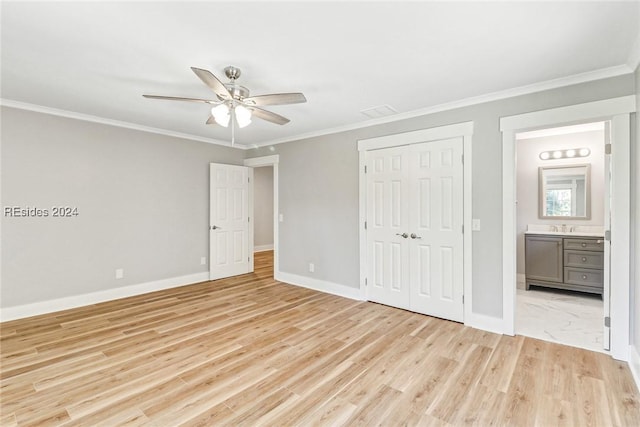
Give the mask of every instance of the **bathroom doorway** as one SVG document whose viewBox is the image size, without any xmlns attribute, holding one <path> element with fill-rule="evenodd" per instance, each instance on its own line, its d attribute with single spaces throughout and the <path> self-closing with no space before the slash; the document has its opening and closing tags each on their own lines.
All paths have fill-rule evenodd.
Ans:
<svg viewBox="0 0 640 427">
<path fill-rule="evenodd" d="M 596 351 L 606 351 L 609 347 L 608 333 L 603 324 L 608 296 L 605 287 L 605 257 L 605 230 L 608 223 L 604 215 L 610 211 L 605 206 L 608 195 L 605 147 L 608 124 L 601 121 L 576 125 L 542 129 L 516 134 L 516 180 L 517 280 L 515 318 L 515 334 L 531 337 Z"/>
</svg>

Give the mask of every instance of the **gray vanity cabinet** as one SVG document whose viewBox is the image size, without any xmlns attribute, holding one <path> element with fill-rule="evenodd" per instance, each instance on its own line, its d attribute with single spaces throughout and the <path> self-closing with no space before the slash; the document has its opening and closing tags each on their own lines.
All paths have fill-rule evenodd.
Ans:
<svg viewBox="0 0 640 427">
<path fill-rule="evenodd" d="M 528 291 L 531 285 L 602 294 L 603 288 L 604 245 L 602 239 L 581 237 L 572 237 L 552 235 L 525 235 L 525 265 L 526 287 Z"/>
<path fill-rule="evenodd" d="M 526 289 L 528 290 L 530 285 L 529 281 L 536 282 L 541 281 L 546 282 L 563 283 L 563 237 L 538 235 L 526 236 L 525 245 L 525 256 Z"/>
</svg>

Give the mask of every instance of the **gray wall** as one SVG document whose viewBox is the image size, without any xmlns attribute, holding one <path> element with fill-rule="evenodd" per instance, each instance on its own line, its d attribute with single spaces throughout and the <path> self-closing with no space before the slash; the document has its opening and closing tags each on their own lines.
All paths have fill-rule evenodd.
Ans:
<svg viewBox="0 0 640 427">
<path fill-rule="evenodd" d="M 446 111 L 397 122 L 282 144 L 250 150 L 247 157 L 257 157 L 280 153 L 280 210 L 284 215 L 284 222 L 280 224 L 280 271 L 316 278 L 357 288 L 359 279 L 358 203 L 358 163 L 357 140 L 367 138 L 474 120 L 473 153 L 473 217 L 481 219 L 482 230 L 473 234 L 473 296 L 472 307 L 474 312 L 502 318 L 502 265 L 501 134 L 499 128 L 499 117 L 627 95 L 634 93 L 634 75 L 627 75 Z M 316 263 L 316 273 L 308 273 L 308 262 Z"/>
<path fill-rule="evenodd" d="M 473 312 L 498 317 L 502 317 L 502 287 L 501 148 L 500 117 L 626 95 L 634 93 L 634 75 L 628 75 L 431 114 L 402 121 L 288 143 L 243 152 L 201 143 L 7 108 L 2 108 L 2 206 L 35 206 L 47 209 L 56 204 L 77 206 L 81 215 L 73 219 L 2 218 L 2 307 L 7 307 L 206 271 L 199 261 L 207 252 L 208 194 L 208 162 L 240 164 L 243 158 L 280 154 L 280 211 L 285 217 L 280 226 L 280 271 L 357 288 L 359 273 L 357 140 L 467 121 L 475 122 L 473 142 L 473 217 L 482 220 L 482 230 L 473 234 Z M 115 268 L 125 269 L 125 279 L 114 280 Z M 308 262 L 315 263 L 315 273 L 308 273 Z"/>
<path fill-rule="evenodd" d="M 273 167 L 271 166 L 254 168 L 254 247 L 272 246 L 274 242 L 273 213 Z"/>
<path fill-rule="evenodd" d="M 2 107 L 2 206 L 25 206 L 47 209 L 58 205 L 78 207 L 79 216 L 70 218 L 13 218 L 2 216 L 2 307 L 9 307 L 208 271 L 208 266 L 199 264 L 201 257 L 208 257 L 208 236 L 209 162 L 241 164 L 245 153 L 239 150 L 110 126 Z M 124 268 L 124 279 L 115 280 L 116 268 Z"/>
<path fill-rule="evenodd" d="M 604 225 L 604 131 L 591 131 L 572 134 L 543 137 L 517 141 L 516 149 L 517 165 L 517 271 L 520 275 L 525 273 L 524 255 L 524 234 L 529 224 Z M 538 219 L 539 209 L 538 199 L 539 195 L 538 176 L 539 167 L 559 166 L 589 163 L 591 166 L 591 220 L 578 220 Z M 591 152 L 590 156 L 585 158 L 550 160 L 542 160 L 538 157 L 540 152 L 556 149 L 569 149 L 572 148 L 589 148 Z"/>
</svg>

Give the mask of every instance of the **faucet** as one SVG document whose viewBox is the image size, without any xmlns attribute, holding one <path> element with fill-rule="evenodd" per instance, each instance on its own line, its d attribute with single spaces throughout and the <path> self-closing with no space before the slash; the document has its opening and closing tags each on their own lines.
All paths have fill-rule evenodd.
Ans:
<svg viewBox="0 0 640 427">
<path fill-rule="evenodd" d="M 566 228 L 566 224 L 562 224 L 562 230 L 560 231 L 565 232 L 567 231 Z"/>
</svg>

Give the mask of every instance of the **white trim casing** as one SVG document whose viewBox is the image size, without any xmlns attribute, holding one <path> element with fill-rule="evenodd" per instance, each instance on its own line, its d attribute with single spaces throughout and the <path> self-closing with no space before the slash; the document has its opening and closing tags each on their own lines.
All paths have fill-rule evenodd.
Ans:
<svg viewBox="0 0 640 427">
<path fill-rule="evenodd" d="M 243 165 L 252 168 L 256 167 L 269 166 L 273 166 L 273 224 L 274 242 L 272 248 L 274 251 L 274 277 L 279 270 L 279 187 L 279 155 L 272 155 L 266 156 L 244 159 Z M 251 197 L 251 203 L 253 203 L 253 197 Z M 251 186 L 253 189 L 253 179 Z M 255 247 L 253 251 L 257 251 Z"/>
<path fill-rule="evenodd" d="M 360 274 L 360 291 L 363 298 L 367 298 L 367 292 L 365 283 L 367 267 L 366 249 L 366 233 L 364 226 L 366 219 L 366 183 L 365 168 L 367 157 L 367 151 L 372 150 L 458 137 L 463 137 L 463 211 L 463 224 L 464 228 L 463 243 L 464 264 L 463 268 L 464 320 L 465 325 L 494 332 L 501 329 L 495 326 L 503 320 L 473 313 L 472 304 L 473 299 L 472 272 L 472 193 L 472 149 L 473 121 L 465 122 L 409 132 L 361 140 L 358 141 L 359 159 L 359 206 Z"/>
<path fill-rule="evenodd" d="M 255 246 L 254 237 L 255 227 L 254 204 L 254 171 L 252 167 L 248 167 L 248 181 L 249 179 L 248 188 L 248 214 L 249 218 L 248 235 L 248 242 L 247 249 L 249 261 L 248 272 L 254 272 L 254 250 L 251 249 Z"/>
<path fill-rule="evenodd" d="M 500 119 L 500 128 L 502 132 L 503 150 L 502 166 L 503 170 L 503 304 L 503 333 L 514 336 L 515 330 L 516 238 L 515 147 L 515 136 L 518 132 L 590 121 L 611 120 L 612 126 L 613 173 L 612 180 L 612 198 L 611 287 L 611 354 L 614 358 L 626 361 L 629 356 L 629 279 L 630 264 L 629 243 L 630 217 L 630 158 L 629 154 L 630 142 L 630 129 L 629 114 L 635 111 L 636 102 L 635 95 L 621 97 L 507 117 Z"/>
<path fill-rule="evenodd" d="M 0 319 L 2 322 L 65 310 L 143 294 L 202 282 L 209 281 L 209 271 L 182 276 L 115 288 L 89 293 L 22 305 L 4 308 L 0 310 Z"/>
<path fill-rule="evenodd" d="M 640 355 L 634 346 L 629 346 L 629 366 L 634 380 L 639 390 L 640 388 Z"/>
</svg>

